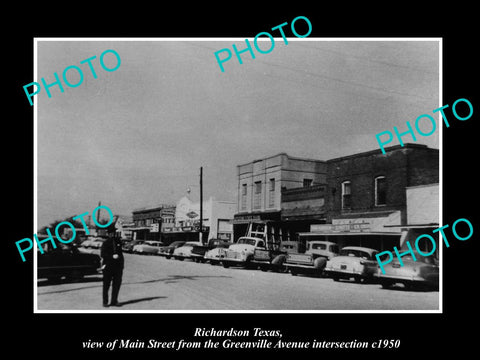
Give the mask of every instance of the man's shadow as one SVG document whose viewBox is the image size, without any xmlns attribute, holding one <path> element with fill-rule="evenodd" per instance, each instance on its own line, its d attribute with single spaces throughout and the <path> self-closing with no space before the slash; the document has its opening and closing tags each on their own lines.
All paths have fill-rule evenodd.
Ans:
<svg viewBox="0 0 480 360">
<path fill-rule="evenodd" d="M 164 296 L 156 296 L 152 297 L 147 297 L 135 299 L 124 301 L 119 302 L 119 305 L 122 306 L 136 303 L 144 301 L 149 301 L 157 299 L 165 299 L 168 297 Z"/>
</svg>

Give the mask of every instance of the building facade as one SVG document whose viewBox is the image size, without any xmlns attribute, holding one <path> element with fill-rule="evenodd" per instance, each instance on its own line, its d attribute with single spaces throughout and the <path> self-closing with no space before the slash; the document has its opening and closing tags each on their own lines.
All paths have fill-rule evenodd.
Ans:
<svg viewBox="0 0 480 360">
<path fill-rule="evenodd" d="M 188 195 L 181 198 L 178 202 L 175 208 L 174 219 L 175 217 L 174 226 L 163 230 L 163 236 L 169 244 L 174 241 L 201 241 L 205 242 L 211 239 L 221 239 L 229 241 L 233 241 L 233 228 L 232 221 L 236 206 L 236 202 L 218 201 L 211 197 L 207 200 L 203 202 L 202 211 L 202 217 L 203 229 L 201 238 L 200 236 L 200 203 L 192 201 Z"/>
<path fill-rule="evenodd" d="M 381 250 L 388 250 L 400 246 L 402 233 L 400 225 L 407 225 L 407 188 L 439 183 L 439 151 L 420 144 L 406 144 L 385 148 L 385 155 L 379 149 L 338 158 L 328 160 L 327 188 L 325 200 L 326 214 L 326 225 L 312 226 L 311 231 L 325 234 L 341 246 L 350 245 L 363 246 Z M 438 204 L 438 199 L 434 204 Z"/>
<path fill-rule="evenodd" d="M 252 221 L 269 224 L 270 235 L 277 238 L 288 238 L 290 233 L 288 224 L 282 221 L 281 215 L 284 204 L 283 198 L 290 196 L 284 192 L 294 188 L 313 188 L 318 185 L 325 184 L 327 171 L 326 162 L 319 160 L 299 158 L 292 157 L 284 153 L 281 153 L 273 156 L 257 160 L 237 166 L 238 189 L 237 210 L 234 219 L 234 227 L 235 239 L 246 234 L 249 225 Z"/>
<path fill-rule="evenodd" d="M 149 207 L 133 210 L 132 215 L 134 226 L 130 229 L 133 233 L 133 240 L 147 240 L 162 241 L 162 233 L 165 228 L 173 227 L 175 210 L 175 206 L 169 205 L 157 205 L 159 206 Z"/>
<path fill-rule="evenodd" d="M 400 245 L 402 232 L 400 225 L 407 225 L 407 189 L 439 183 L 439 151 L 420 144 L 406 144 L 385 148 L 385 155 L 379 149 L 333 159 L 326 161 L 294 158 L 282 154 L 237 166 L 238 184 L 238 201 L 237 212 L 234 217 L 235 239 L 243 235 L 248 224 L 261 221 L 270 222 L 273 228 L 272 235 L 279 236 L 281 240 L 289 240 L 300 239 L 302 234 L 315 232 L 320 238 L 336 242 L 341 246 L 352 245 L 369 247 L 380 250 L 390 249 Z M 429 206 L 434 207 L 438 204 L 438 199 Z"/>
</svg>

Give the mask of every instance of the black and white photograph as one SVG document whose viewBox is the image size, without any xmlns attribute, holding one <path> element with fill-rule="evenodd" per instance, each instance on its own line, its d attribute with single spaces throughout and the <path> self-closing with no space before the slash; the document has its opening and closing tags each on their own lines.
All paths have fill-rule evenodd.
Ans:
<svg viewBox="0 0 480 360">
<path fill-rule="evenodd" d="M 407 3 L 390 7 L 362 4 L 333 6 L 305 5 L 300 9 L 279 6 L 266 12 L 246 4 L 186 6 L 180 11 L 140 3 L 127 7 L 117 3 L 55 8 L 52 4 L 28 7 L 13 15 L 17 26 L 5 29 L 9 62 L 6 107 L 17 112 L 7 123 L 4 174 L 7 181 L 4 309 L 14 316 L 4 343 L 13 350 L 31 346 L 37 356 L 55 358 L 77 354 L 93 358 L 127 356 L 165 358 L 184 356 L 318 356 L 355 357 L 416 356 L 426 350 L 433 357 L 450 350 L 474 352 L 474 333 L 464 326 L 475 318 L 478 217 L 475 207 L 478 100 L 473 9 L 461 4 L 425 10 Z"/>
<path fill-rule="evenodd" d="M 46 253 L 36 252 L 37 270 L 36 302 L 38 310 L 261 311 L 441 310 L 439 269 L 441 262 L 437 235 L 414 245 L 416 237 L 440 227 L 440 141 L 435 122 L 417 117 L 441 107 L 440 94 L 441 39 L 332 39 L 267 37 L 261 40 L 159 39 L 39 39 L 37 43 L 37 77 L 52 96 L 41 90 L 36 99 L 37 153 L 37 226 Z M 96 273 L 105 245 L 113 239 L 122 255 L 122 278 L 119 296 L 101 303 L 102 278 L 115 261 Z M 375 254 L 408 250 L 407 241 L 417 252 L 387 262 L 381 272 Z M 220 68 L 214 52 L 237 53 L 243 64 L 233 57 Z M 52 248 L 46 229 L 68 241 Z M 52 84 L 55 72 L 64 74 L 59 84 Z M 257 49 L 274 48 L 269 54 L 260 54 Z M 380 136 L 378 143 L 376 135 L 388 130 L 393 136 Z M 76 87 L 59 89 L 63 81 Z M 409 134 L 407 120 L 413 128 Z"/>
</svg>

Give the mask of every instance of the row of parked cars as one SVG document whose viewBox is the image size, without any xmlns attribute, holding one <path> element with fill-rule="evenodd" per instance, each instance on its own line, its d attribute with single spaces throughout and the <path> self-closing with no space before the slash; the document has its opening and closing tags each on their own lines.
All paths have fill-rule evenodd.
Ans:
<svg viewBox="0 0 480 360">
<path fill-rule="evenodd" d="M 153 254 L 180 260 L 189 259 L 198 262 L 208 262 L 213 265 L 221 264 L 226 268 L 233 266 L 259 268 L 264 271 L 289 272 L 295 276 L 300 273 L 333 278 L 334 282 L 343 279 L 353 279 L 357 282 L 380 283 L 384 289 L 399 283 L 408 289 L 422 287 L 427 288 L 438 288 L 439 271 L 438 262 L 432 257 L 416 256 L 416 261 L 410 256 L 402 257 L 403 266 L 396 258 L 390 263 L 384 266 L 385 274 L 380 270 L 375 256 L 379 251 L 370 248 L 355 246 L 347 246 L 340 249 L 336 243 L 318 240 L 308 241 L 302 250 L 300 243 L 294 241 L 282 242 L 280 247 L 272 251 L 263 239 L 254 237 L 242 237 L 234 244 L 214 238 L 207 243 L 177 241 L 167 246 L 160 242 L 152 241 L 136 241 L 124 244 L 124 251 L 142 254 Z"/>
</svg>

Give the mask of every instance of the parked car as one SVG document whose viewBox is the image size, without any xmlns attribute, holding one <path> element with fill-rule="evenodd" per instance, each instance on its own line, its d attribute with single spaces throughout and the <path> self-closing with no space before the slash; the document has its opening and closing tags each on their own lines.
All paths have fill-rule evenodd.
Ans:
<svg viewBox="0 0 480 360">
<path fill-rule="evenodd" d="M 91 248 L 93 243 L 95 239 L 96 238 L 88 238 L 87 240 L 83 241 L 80 245 L 81 247 L 86 248 Z"/>
<path fill-rule="evenodd" d="M 289 253 L 284 264 L 294 277 L 298 273 L 308 273 L 317 275 L 321 275 L 326 266 L 328 260 L 330 260 L 339 254 L 339 249 L 337 244 L 332 242 L 320 240 L 313 240 L 307 242 L 305 253 Z"/>
<path fill-rule="evenodd" d="M 238 266 L 248 267 L 253 257 L 255 249 L 260 248 L 265 249 L 265 244 L 264 240 L 260 238 L 250 237 L 240 237 L 236 243 L 229 246 L 223 259 L 222 260 L 222 265 L 226 268 L 233 265 Z"/>
<path fill-rule="evenodd" d="M 215 247 L 207 251 L 204 256 L 205 261 L 208 261 L 212 265 L 220 264 L 221 261 L 224 257 L 226 253 L 226 249 L 231 245 L 231 243 L 226 241 L 221 243 L 220 243 Z"/>
<path fill-rule="evenodd" d="M 132 240 L 132 241 L 124 243 L 123 242 L 122 248 L 123 252 L 128 253 L 132 253 L 133 251 L 133 247 L 136 245 L 143 244 L 144 242 L 144 240 Z"/>
<path fill-rule="evenodd" d="M 177 260 L 182 260 L 186 259 L 191 258 L 192 251 L 195 245 L 196 246 L 203 245 L 199 242 L 186 242 L 186 243 L 179 247 L 175 249 L 172 255 L 173 258 Z"/>
<path fill-rule="evenodd" d="M 378 252 L 377 250 L 364 247 L 349 246 L 341 249 L 338 256 L 334 257 L 327 262 L 324 272 L 329 276 L 333 278 L 334 281 L 338 281 L 340 278 L 345 279 L 353 278 L 357 282 L 373 281 L 374 276 L 377 272 L 378 265 L 375 256 Z"/>
<path fill-rule="evenodd" d="M 133 253 L 142 254 L 149 254 L 158 255 L 159 248 L 165 245 L 162 242 L 158 241 L 146 241 L 141 244 L 137 244 L 133 246 L 133 250 L 132 248 Z"/>
<path fill-rule="evenodd" d="M 224 240 L 216 239 L 210 239 L 207 244 L 201 245 L 195 245 L 192 250 L 191 254 L 191 258 L 195 261 L 200 262 L 204 262 L 206 261 L 205 256 L 206 252 L 216 247 L 221 244 L 225 244 L 226 243 L 228 248 L 228 246 L 232 243 L 225 242 Z"/>
<path fill-rule="evenodd" d="M 439 270 L 438 261 L 432 256 L 425 257 L 415 252 L 416 261 L 414 261 L 410 253 L 402 257 L 403 267 L 396 256 L 390 263 L 383 265 L 385 271 L 385 275 L 378 266 L 377 279 L 384 289 L 396 284 L 403 284 L 406 289 L 412 289 L 424 288 L 437 289 L 439 285 Z"/>
<path fill-rule="evenodd" d="M 80 279 L 86 275 L 98 274 L 100 272 L 101 260 L 100 256 L 96 254 L 83 253 L 79 251 L 77 247 L 69 244 L 57 243 L 56 249 L 49 243 L 42 245 L 43 255 L 38 249 L 37 264 L 37 279 L 47 278 L 50 281 L 58 281 L 65 277 L 68 279 Z"/>
<path fill-rule="evenodd" d="M 176 241 L 167 246 L 163 246 L 159 248 L 158 253 L 159 255 L 164 256 L 168 259 L 170 259 L 175 249 L 185 244 L 185 241 Z"/>
<path fill-rule="evenodd" d="M 278 272 L 284 272 L 286 269 L 284 265 L 287 258 L 289 252 L 293 252 L 297 249 L 298 245 L 298 241 L 282 241 L 278 248 L 274 249 L 260 248 L 255 248 L 253 256 L 252 263 L 258 267 L 263 271 L 271 270 Z"/>
<path fill-rule="evenodd" d="M 100 249 L 103 244 L 106 240 L 107 239 L 101 238 L 97 238 L 93 240 L 90 247 L 92 248 L 99 249 Z"/>
</svg>

